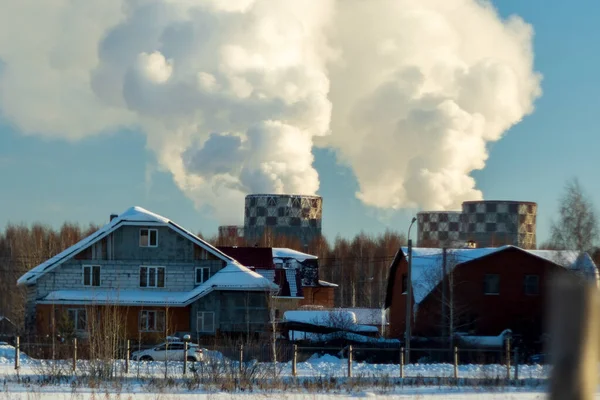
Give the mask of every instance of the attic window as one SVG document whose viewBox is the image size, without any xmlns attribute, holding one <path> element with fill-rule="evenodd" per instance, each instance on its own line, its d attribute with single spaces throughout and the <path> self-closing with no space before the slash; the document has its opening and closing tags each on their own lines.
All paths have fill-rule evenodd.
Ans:
<svg viewBox="0 0 600 400">
<path fill-rule="evenodd" d="M 84 265 L 83 268 L 83 286 L 100 286 L 100 281 L 101 267 L 98 265 Z"/>
<path fill-rule="evenodd" d="M 149 229 L 143 228 L 145 229 L 140 229 L 140 233 L 139 244 L 140 247 L 157 247 L 158 243 L 158 233 L 157 229 Z"/>
<path fill-rule="evenodd" d="M 210 268 L 208 267 L 198 267 L 195 269 L 196 277 L 195 275 L 195 280 L 196 284 L 201 284 L 207 281 L 210 277 Z"/>
</svg>

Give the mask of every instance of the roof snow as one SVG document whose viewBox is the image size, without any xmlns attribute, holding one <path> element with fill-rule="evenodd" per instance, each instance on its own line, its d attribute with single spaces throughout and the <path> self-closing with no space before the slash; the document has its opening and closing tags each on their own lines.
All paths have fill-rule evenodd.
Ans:
<svg viewBox="0 0 600 400">
<path fill-rule="evenodd" d="M 126 290 L 111 289 L 107 290 L 62 290 L 49 293 L 41 302 L 48 303 L 64 302 L 69 304 L 82 303 L 125 305 L 151 304 L 158 305 L 184 306 L 216 290 L 276 290 L 278 287 L 260 275 L 236 263 L 231 263 L 216 273 L 207 281 L 188 292 L 152 291 L 138 289 Z"/>
<path fill-rule="evenodd" d="M 354 312 L 343 309 L 337 309 L 335 310 L 325 310 L 321 311 L 313 310 L 297 310 L 284 312 L 283 320 L 287 322 L 294 322 L 308 324 L 318 326 L 345 329 L 357 332 L 376 332 L 379 330 L 375 327 L 366 325 L 361 325 L 357 322 L 357 318 Z"/>
<path fill-rule="evenodd" d="M 187 230 L 183 228 L 166 218 L 137 206 L 130 208 L 89 236 L 32 269 L 19 278 L 17 282 L 18 285 L 34 283 L 41 276 L 55 268 L 81 251 L 113 232 L 120 226 L 125 225 L 166 226 L 172 229 L 221 259 L 227 262 L 233 262 L 233 259 Z"/>
<path fill-rule="evenodd" d="M 586 253 L 580 253 L 576 251 L 530 250 L 523 249 L 512 246 L 503 246 L 495 248 L 483 248 L 447 249 L 447 258 L 446 265 L 448 273 L 457 265 L 514 247 L 520 250 L 569 269 L 580 271 L 586 276 L 598 281 L 598 271 L 591 257 Z M 420 304 L 425 298 L 442 280 L 443 249 L 437 248 L 412 248 L 411 278 L 415 303 Z M 407 248 L 403 246 L 402 250 L 408 258 Z"/>
<path fill-rule="evenodd" d="M 340 285 L 333 283 L 322 280 L 318 280 L 318 285 L 324 287 L 337 287 Z"/>
<path fill-rule="evenodd" d="M 291 258 L 301 262 L 310 259 L 318 259 L 318 257 L 316 256 L 300 252 L 292 249 L 286 248 L 272 248 L 273 258 L 280 258 L 282 259 Z"/>
<path fill-rule="evenodd" d="M 387 325 L 386 311 L 379 308 L 346 308 L 345 310 L 349 311 L 354 313 L 358 324 L 369 325 L 381 326 L 382 324 Z"/>
</svg>

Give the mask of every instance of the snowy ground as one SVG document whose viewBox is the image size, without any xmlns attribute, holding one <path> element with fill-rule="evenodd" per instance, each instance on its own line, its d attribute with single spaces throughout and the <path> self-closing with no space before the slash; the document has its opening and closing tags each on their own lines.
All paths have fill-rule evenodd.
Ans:
<svg viewBox="0 0 600 400">
<path fill-rule="evenodd" d="M 182 400 L 189 399 L 281 399 L 285 400 L 302 399 L 328 400 L 348 398 L 407 399 L 526 399 L 545 399 L 546 380 L 550 372 L 547 366 L 519 366 L 519 383 L 505 386 L 506 368 L 501 365 L 459 365 L 459 376 L 462 381 L 449 386 L 447 378 L 453 377 L 453 366 L 449 364 L 412 364 L 405 366 L 405 375 L 410 378 L 402 382 L 399 378 L 399 365 L 381 364 L 353 363 L 353 381 L 360 384 L 351 384 L 346 378 L 348 361 L 328 355 L 321 356 L 315 355 L 305 362 L 297 363 L 298 383 L 294 383 L 291 374 L 291 363 L 280 363 L 278 370 L 282 385 L 271 387 L 263 386 L 259 378 L 252 388 L 236 389 L 232 392 L 217 384 L 186 387 L 189 378 L 182 379 L 182 363 L 172 362 L 168 364 L 168 376 L 176 382 L 170 386 L 158 383 L 164 376 L 165 363 L 161 362 L 139 363 L 131 362 L 129 374 L 123 374 L 124 360 L 114 362 L 122 383 L 101 383 L 94 388 L 78 379 L 87 369 L 86 361 L 80 361 L 75 375 L 70 369 L 71 363 L 68 359 L 62 362 L 61 383 L 49 383 L 42 380 L 49 371 L 48 366 L 54 364 L 22 356 L 19 374 L 14 371 L 14 347 L 0 345 L 0 383 L 3 382 L 0 393 L 0 400 L 16 400 L 67 399 L 71 400 L 104 399 Z M 227 376 L 227 371 L 238 371 L 239 364 L 220 359 L 217 354 L 212 357 L 217 365 L 225 364 L 220 376 Z M 325 382 L 326 390 L 318 389 L 309 382 Z M 491 386 L 480 382 L 495 380 L 496 384 Z M 271 364 L 256 364 L 264 370 Z M 272 375 L 263 375 L 263 380 L 268 381 Z M 510 372 L 514 379 L 514 366 Z M 600 400 L 600 393 L 596 398 Z"/>
</svg>

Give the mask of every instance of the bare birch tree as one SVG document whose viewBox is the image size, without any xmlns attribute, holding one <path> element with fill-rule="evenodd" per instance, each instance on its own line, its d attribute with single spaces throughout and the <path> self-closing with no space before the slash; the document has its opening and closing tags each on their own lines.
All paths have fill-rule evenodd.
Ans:
<svg viewBox="0 0 600 400">
<path fill-rule="evenodd" d="M 591 253 L 597 241 L 599 232 L 598 218 L 593 204 L 590 198 L 588 198 L 578 180 L 575 178 L 568 181 L 565 186 L 564 192 L 559 201 L 558 215 L 558 219 L 552 222 L 550 233 L 551 235 L 549 246 L 554 249 L 565 250 L 575 250 Z"/>
</svg>

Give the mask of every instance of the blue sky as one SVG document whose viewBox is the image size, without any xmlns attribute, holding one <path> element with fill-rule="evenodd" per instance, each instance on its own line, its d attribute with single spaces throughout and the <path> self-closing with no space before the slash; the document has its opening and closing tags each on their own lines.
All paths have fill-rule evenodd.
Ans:
<svg viewBox="0 0 600 400">
<path fill-rule="evenodd" d="M 539 204 L 538 225 L 538 243 L 544 240 L 565 181 L 571 177 L 577 177 L 595 202 L 600 198 L 600 181 L 596 175 L 598 168 L 597 153 L 600 143 L 595 113 L 600 103 L 600 54 L 595 50 L 600 42 L 600 26 L 596 23 L 600 11 L 600 2 L 589 0 L 579 2 L 576 8 L 561 0 L 504 0 L 495 2 L 502 16 L 517 14 L 534 26 L 535 69 L 543 74 L 543 96 L 537 100 L 535 112 L 509 131 L 504 138 L 489 147 L 490 155 L 485 168 L 472 174 L 486 199 L 508 199 L 534 201 Z M 146 167 L 157 164 L 153 153 L 145 149 L 145 137 L 141 132 L 123 131 L 72 142 L 24 135 L 0 119 L 0 228 L 10 222 L 25 223 L 40 222 L 58 227 L 65 221 L 102 224 L 106 222 L 110 213 L 123 211 L 131 205 L 139 205 L 171 218 L 189 229 L 211 235 L 216 233 L 218 222 L 195 209 L 193 203 L 179 191 L 168 173 L 155 171 L 149 181 Z M 318 193 L 324 197 L 324 234 L 332 240 L 338 233 L 348 238 L 362 230 L 368 233 L 378 233 L 388 228 L 405 232 L 412 215 L 418 210 L 401 210 L 389 214 L 363 206 L 354 196 L 358 187 L 351 170 L 336 164 L 335 154 L 328 150 L 316 149 L 314 165 L 320 173 L 321 187 Z"/>
</svg>

